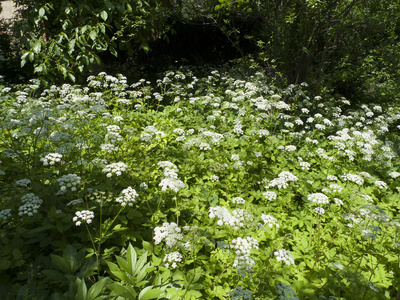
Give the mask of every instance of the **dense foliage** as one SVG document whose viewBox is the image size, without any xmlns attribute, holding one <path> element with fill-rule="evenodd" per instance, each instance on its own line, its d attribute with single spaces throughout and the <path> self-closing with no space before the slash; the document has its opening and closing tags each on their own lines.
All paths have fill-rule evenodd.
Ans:
<svg viewBox="0 0 400 300">
<path fill-rule="evenodd" d="M 1 86 L 0 91 L 1 110 L 0 163 L 0 293 L 4 299 L 379 299 L 393 299 L 398 294 L 400 250 L 399 189 L 400 171 L 399 154 L 400 109 L 398 104 L 370 104 L 357 107 L 344 98 L 310 94 L 306 83 L 281 88 L 271 85 L 262 73 L 244 79 L 230 71 L 211 71 L 208 76 L 196 78 L 188 69 L 166 73 L 153 87 L 145 79 L 128 86 L 125 76 L 114 77 L 104 73 L 89 77 L 87 86 L 53 85 L 43 91 L 35 80 L 28 86 Z"/>
<path fill-rule="evenodd" d="M 399 80 L 399 62 L 400 0 L 298 0 L 294 1 L 278 0 L 187 0 L 183 1 L 173 0 L 125 0 L 111 1 L 91 0 L 77 1 L 73 0 L 49 1 L 16 0 L 22 9 L 23 19 L 16 23 L 17 40 L 21 47 L 22 65 L 33 65 L 35 74 L 52 79 L 60 75 L 73 81 L 90 71 L 94 65 L 112 60 L 106 53 L 122 57 L 119 63 L 124 63 L 128 56 L 137 55 L 141 49 L 149 51 L 150 47 L 159 48 L 160 39 L 176 36 L 171 46 L 188 45 L 184 49 L 193 51 L 191 45 L 199 36 L 199 28 L 214 35 L 222 34 L 218 39 L 225 39 L 226 44 L 221 43 L 214 51 L 224 53 L 225 59 L 241 58 L 249 68 L 260 67 L 272 76 L 280 77 L 283 82 L 298 84 L 305 80 L 313 86 L 327 86 L 346 96 L 363 96 L 370 93 L 389 97 L 399 93 L 395 83 Z M 204 35 L 197 52 L 209 61 L 207 54 L 211 49 L 205 45 L 216 42 Z M 159 58 L 158 65 L 166 60 L 161 49 L 153 54 Z M 393 94 L 387 96 L 388 84 Z M 379 89 L 375 82 L 386 84 Z M 196 63 L 203 64 L 202 60 L 197 58 Z M 194 54 L 187 52 L 187 58 Z"/>
</svg>

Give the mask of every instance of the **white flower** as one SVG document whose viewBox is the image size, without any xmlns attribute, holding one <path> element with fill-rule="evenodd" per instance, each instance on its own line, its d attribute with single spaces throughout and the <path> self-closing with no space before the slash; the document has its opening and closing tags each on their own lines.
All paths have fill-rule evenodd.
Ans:
<svg viewBox="0 0 400 300">
<path fill-rule="evenodd" d="M 32 216 L 38 212 L 38 210 L 43 202 L 41 199 L 32 193 L 31 193 L 24 195 L 21 199 L 21 204 L 22 204 L 19 208 L 19 216 L 25 215 Z"/>
<path fill-rule="evenodd" d="M 76 226 L 80 226 L 82 222 L 82 221 L 87 223 L 88 224 L 92 223 L 92 221 L 94 218 L 94 214 L 92 211 L 86 210 L 81 210 L 83 211 L 78 211 L 75 213 L 75 217 L 72 219 L 74 223 L 75 221 Z"/>
<path fill-rule="evenodd" d="M 374 184 L 376 186 L 380 189 L 385 189 L 387 188 L 387 184 L 385 182 L 381 181 L 377 180 L 379 181 L 375 181 Z"/>
<path fill-rule="evenodd" d="M 183 237 L 183 234 L 180 234 L 181 230 L 177 225 L 176 223 L 172 222 L 173 223 L 164 222 L 162 226 L 160 227 L 156 227 L 154 230 L 154 240 L 155 244 L 160 244 L 164 239 L 168 248 L 172 248 L 178 241 L 182 241 Z"/>
<path fill-rule="evenodd" d="M 232 202 L 238 204 L 244 204 L 245 202 L 246 201 L 242 198 L 240 197 L 236 197 L 232 199 Z"/>
<path fill-rule="evenodd" d="M 348 174 L 346 173 L 341 176 L 344 181 L 350 181 L 355 183 L 359 185 L 362 185 L 364 182 L 364 180 L 361 176 L 353 174 Z"/>
<path fill-rule="evenodd" d="M 219 181 L 219 177 L 216 175 L 211 175 L 210 178 L 211 182 L 215 182 Z"/>
<path fill-rule="evenodd" d="M 286 265 L 289 265 L 294 264 L 294 260 L 292 255 L 290 252 L 290 251 L 284 249 L 280 249 L 276 251 L 275 250 L 274 255 L 275 255 L 277 260 L 279 261 L 283 261 Z"/>
<path fill-rule="evenodd" d="M 334 198 L 335 203 L 340 206 L 343 206 L 343 201 L 342 200 L 338 198 Z"/>
<path fill-rule="evenodd" d="M 139 185 L 141 186 L 139 187 L 145 190 L 149 187 L 148 186 L 145 182 L 143 182 Z"/>
<path fill-rule="evenodd" d="M 318 215 L 321 215 L 325 213 L 325 210 L 321 207 L 317 207 L 316 206 L 315 211 Z"/>
<path fill-rule="evenodd" d="M 342 187 L 342 186 L 335 184 L 330 184 L 329 187 L 332 191 L 334 193 L 341 193 L 343 188 Z"/>
<path fill-rule="evenodd" d="M 165 265 L 166 268 L 169 268 L 171 263 L 171 268 L 176 268 L 178 263 L 182 261 L 183 257 L 179 252 L 171 252 L 173 253 L 166 254 L 166 255 L 163 260 L 163 262 L 166 262 Z"/>
<path fill-rule="evenodd" d="M 273 226 L 277 226 L 275 227 L 279 228 L 279 225 L 277 219 L 270 215 L 268 215 L 262 214 L 261 217 L 262 221 L 263 219 L 264 224 L 267 224 L 271 229 Z"/>
<path fill-rule="evenodd" d="M 159 186 L 162 187 L 162 191 L 166 191 L 169 188 L 175 192 L 179 192 L 179 190 L 184 188 L 186 187 L 185 183 L 180 180 L 173 178 L 165 178 L 160 182 Z"/>
<path fill-rule="evenodd" d="M 6 220 L 12 216 L 11 213 L 11 209 L 4 209 L 0 211 L 0 220 L 6 221 Z"/>
<path fill-rule="evenodd" d="M 299 164 L 302 170 L 309 170 L 310 168 L 310 163 L 302 161 L 300 162 L 299 163 Z"/>
<path fill-rule="evenodd" d="M 108 165 L 104 168 L 103 168 L 102 172 L 107 173 L 107 177 L 111 177 L 114 175 L 118 176 L 122 175 L 122 172 L 126 171 L 127 167 L 128 166 L 124 163 L 120 162 L 116 163 L 113 163 Z"/>
<path fill-rule="evenodd" d="M 392 172 L 388 175 L 394 179 L 398 178 L 399 176 L 400 178 L 400 173 L 398 172 Z"/>
<path fill-rule="evenodd" d="M 77 190 L 76 186 L 80 184 L 81 182 L 81 177 L 75 174 L 66 174 L 68 175 L 63 175 L 61 178 L 57 179 L 58 184 L 59 182 L 60 187 L 60 191 L 57 192 L 57 195 L 60 195 L 65 193 L 66 191 L 67 193 L 67 188 L 68 188 L 73 192 Z"/>
<path fill-rule="evenodd" d="M 235 260 L 233 266 L 237 268 L 238 273 L 244 278 L 247 274 L 252 272 L 252 267 L 255 263 L 254 259 L 250 258 L 251 250 L 258 249 L 259 244 L 255 238 L 248 236 L 244 238 L 238 237 L 237 239 L 233 239 L 229 247 L 234 250 L 236 255 Z"/>
<path fill-rule="evenodd" d="M 29 179 L 21 179 L 16 181 L 16 185 L 22 187 L 27 187 L 31 182 L 31 180 Z"/>
<path fill-rule="evenodd" d="M 217 224 L 220 226 L 224 225 L 231 226 L 235 229 L 244 227 L 253 221 L 251 214 L 245 210 L 241 209 L 235 210 L 231 214 L 227 208 L 218 206 L 216 207 L 209 207 L 209 219 L 218 218 Z"/>
<path fill-rule="evenodd" d="M 121 204 L 121 206 L 126 206 L 128 203 L 128 206 L 133 206 L 133 204 L 135 201 L 136 197 L 138 197 L 138 195 L 136 191 L 131 187 L 128 187 L 122 191 L 123 196 L 118 197 L 115 201 Z"/>
<path fill-rule="evenodd" d="M 277 194 L 275 192 L 271 191 L 267 191 L 263 193 L 264 197 L 268 200 L 273 201 L 271 200 L 276 200 L 277 196 Z"/>
<path fill-rule="evenodd" d="M 321 193 L 312 193 L 314 194 L 310 194 L 307 196 L 308 200 L 314 202 L 312 203 L 323 204 L 328 204 L 329 202 L 329 198 L 325 195 Z"/>
<path fill-rule="evenodd" d="M 42 161 L 44 166 L 53 165 L 57 162 L 61 162 L 62 156 L 61 154 L 57 153 L 48 153 L 46 156 L 41 158 L 40 161 Z"/>
<path fill-rule="evenodd" d="M 231 160 L 236 161 L 240 160 L 239 159 L 239 155 L 238 154 L 235 154 L 231 155 Z"/>
</svg>

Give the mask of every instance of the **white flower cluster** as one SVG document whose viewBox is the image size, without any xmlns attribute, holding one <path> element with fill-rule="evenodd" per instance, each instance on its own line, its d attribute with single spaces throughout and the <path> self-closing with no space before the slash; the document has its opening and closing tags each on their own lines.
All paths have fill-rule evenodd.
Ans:
<svg viewBox="0 0 400 300">
<path fill-rule="evenodd" d="M 344 215 L 344 219 L 349 222 L 348 227 L 353 227 L 358 224 L 362 223 L 365 221 L 361 218 L 357 218 L 353 213 L 345 213 Z"/>
<path fill-rule="evenodd" d="M 0 211 L 0 220 L 6 221 L 7 219 L 11 217 L 11 209 L 4 209 Z"/>
<path fill-rule="evenodd" d="M 162 168 L 164 168 L 164 177 L 158 186 L 162 187 L 162 191 L 166 191 L 169 188 L 175 192 L 179 192 L 179 190 L 184 188 L 186 187 L 185 183 L 178 179 L 178 175 L 177 172 L 179 171 L 177 167 L 172 163 L 168 161 L 162 161 L 157 164 Z"/>
<path fill-rule="evenodd" d="M 60 187 L 60 191 L 57 192 L 57 195 L 61 195 L 65 193 L 66 193 L 68 188 L 73 192 L 77 191 L 77 187 L 75 187 L 81 183 L 81 177 L 75 174 L 69 174 L 67 175 L 63 175 L 61 178 L 57 179 L 58 184 L 59 182 Z"/>
<path fill-rule="evenodd" d="M 392 172 L 388 175 L 392 178 L 395 179 L 399 177 L 400 177 L 400 173 L 398 172 Z"/>
<path fill-rule="evenodd" d="M 288 145 L 284 147 L 284 150 L 290 152 L 296 151 L 297 147 L 293 145 Z"/>
<path fill-rule="evenodd" d="M 114 144 L 108 143 L 104 143 L 100 145 L 101 149 L 107 151 L 109 153 L 117 152 L 119 151 L 119 147 L 115 146 Z"/>
<path fill-rule="evenodd" d="M 334 198 L 335 204 L 340 205 L 338 206 L 343 206 L 343 201 L 342 200 L 338 198 Z"/>
<path fill-rule="evenodd" d="M 240 286 L 238 286 L 234 291 L 230 291 L 229 294 L 229 299 L 234 300 L 252 300 L 252 292 L 249 290 L 245 290 Z"/>
<path fill-rule="evenodd" d="M 219 177 L 216 175 L 211 175 L 210 178 L 211 182 L 218 182 L 219 181 Z"/>
<path fill-rule="evenodd" d="M 267 191 L 263 193 L 264 197 L 268 200 L 273 201 L 271 200 L 276 200 L 277 196 L 277 194 L 275 192 L 271 191 Z"/>
<path fill-rule="evenodd" d="M 361 235 L 364 239 L 369 240 L 375 241 L 377 238 L 377 237 L 382 231 L 379 227 L 375 226 L 369 226 L 368 229 L 366 229 L 362 230 Z"/>
<path fill-rule="evenodd" d="M 329 199 L 325 194 L 321 193 L 312 193 L 314 194 L 309 194 L 307 197 L 308 200 L 314 202 L 312 203 L 323 204 L 327 204 L 329 203 Z"/>
<path fill-rule="evenodd" d="M 116 200 L 116 202 L 120 203 L 123 207 L 127 205 L 129 206 L 133 206 L 133 204 L 135 201 L 136 197 L 138 197 L 138 195 L 136 191 L 131 187 L 129 185 L 129 187 L 123 190 L 122 192 L 123 196 L 118 197 Z"/>
<path fill-rule="evenodd" d="M 41 158 L 40 161 L 44 163 L 42 164 L 45 166 L 53 165 L 57 162 L 61 162 L 62 156 L 62 154 L 56 153 L 48 153 L 46 156 Z"/>
<path fill-rule="evenodd" d="M 43 202 L 41 199 L 32 193 L 31 193 L 24 195 L 21 199 L 21 204 L 22 204 L 19 208 L 19 216 L 25 215 L 32 216 L 38 212 L 38 210 Z"/>
<path fill-rule="evenodd" d="M 218 206 L 216 207 L 209 207 L 209 218 L 212 219 L 216 217 L 218 218 L 217 224 L 220 226 L 224 225 L 231 226 L 235 229 L 241 228 L 249 225 L 249 223 L 253 221 L 252 215 L 247 211 L 242 209 L 234 210 L 231 214 L 227 208 Z"/>
<path fill-rule="evenodd" d="M 334 175 L 328 175 L 327 178 L 327 180 L 333 181 L 337 181 L 339 179 Z"/>
<path fill-rule="evenodd" d="M 329 188 L 330 188 L 333 193 L 341 193 L 343 189 L 343 187 L 339 185 L 335 184 L 330 184 Z"/>
<path fill-rule="evenodd" d="M 232 199 L 232 202 L 238 204 L 244 204 L 245 202 L 246 201 L 242 198 L 240 197 L 236 197 Z"/>
<path fill-rule="evenodd" d="M 180 180 L 172 178 L 163 178 L 159 185 L 160 186 L 162 187 L 162 191 L 166 191 L 169 188 L 175 192 L 179 192 L 179 190 L 184 188 L 186 187 L 185 183 L 184 183 Z"/>
<path fill-rule="evenodd" d="M 299 164 L 302 170 L 309 170 L 311 165 L 310 164 L 310 163 L 302 161 L 300 161 Z"/>
<path fill-rule="evenodd" d="M 348 174 L 346 173 L 341 176 L 341 178 L 345 181 L 350 181 L 359 185 L 362 185 L 364 183 L 364 179 L 360 176 L 355 174 Z"/>
<path fill-rule="evenodd" d="M 385 189 L 387 188 L 387 184 L 385 182 L 377 180 L 377 181 L 374 182 L 374 185 L 378 187 L 380 189 Z"/>
<path fill-rule="evenodd" d="M 319 215 L 321 215 L 325 213 L 325 212 L 324 208 L 320 207 L 316 207 L 315 210 L 315 212 Z"/>
<path fill-rule="evenodd" d="M 31 180 L 29 179 L 21 179 L 19 180 L 18 180 L 15 182 L 17 186 L 22 187 L 27 187 L 31 182 Z"/>
<path fill-rule="evenodd" d="M 298 178 L 290 172 L 286 171 L 282 171 L 278 176 L 278 178 L 276 178 L 270 181 L 270 183 L 265 187 L 267 188 L 274 187 L 278 187 L 278 189 L 282 188 L 284 189 L 288 187 L 288 182 L 293 182 L 298 180 Z"/>
<path fill-rule="evenodd" d="M 268 225 L 271 229 L 273 226 L 277 226 L 275 227 L 279 228 L 279 225 L 277 219 L 270 215 L 262 214 L 261 217 L 262 221 L 263 219 L 264 224 Z"/>
<path fill-rule="evenodd" d="M 116 163 L 113 163 L 108 165 L 104 168 L 103 168 L 102 172 L 107 173 L 107 177 L 112 177 L 114 173 L 114 175 L 118 176 L 122 175 L 122 172 L 126 171 L 127 167 L 128 166 L 124 163 L 120 162 Z"/>
<path fill-rule="evenodd" d="M 291 287 L 286 285 L 283 283 L 279 284 L 277 284 L 276 287 L 279 299 L 280 300 L 299 300 L 299 298 L 296 293 Z"/>
<path fill-rule="evenodd" d="M 183 257 L 180 253 L 176 251 L 177 252 L 172 252 L 168 254 L 164 257 L 163 262 L 165 262 L 165 267 L 168 268 L 170 267 L 170 263 L 171 264 L 171 268 L 176 268 L 178 263 L 182 261 Z"/>
<path fill-rule="evenodd" d="M 153 126 L 147 126 L 144 130 L 139 139 L 147 143 L 150 143 L 155 136 L 158 140 L 161 137 L 165 136 L 165 134 L 163 131 L 159 131 L 158 129 Z"/>
<path fill-rule="evenodd" d="M 277 260 L 279 261 L 283 261 L 285 264 L 289 266 L 289 265 L 294 264 L 294 260 L 292 255 L 290 252 L 290 251 L 284 249 L 280 249 L 276 251 L 275 250 L 274 255 L 275 255 Z"/>
<path fill-rule="evenodd" d="M 255 238 L 248 236 L 244 238 L 238 237 L 237 239 L 233 239 L 231 243 L 230 248 L 234 250 L 236 255 L 235 260 L 233 266 L 237 268 L 238 273 L 243 277 L 252 272 L 252 268 L 255 263 L 254 260 L 250 256 L 251 250 L 258 249 L 259 244 Z"/>
<path fill-rule="evenodd" d="M 82 222 L 82 221 L 87 223 L 88 224 L 92 223 L 92 221 L 94 218 L 94 214 L 92 211 L 86 210 L 81 210 L 83 211 L 78 211 L 75 213 L 75 217 L 72 219 L 76 226 L 80 226 Z"/>
<path fill-rule="evenodd" d="M 156 227 L 154 230 L 154 240 L 155 244 L 160 244 L 164 239 L 168 248 L 172 248 L 178 241 L 182 241 L 183 237 L 183 234 L 181 234 L 181 230 L 177 225 L 176 223 L 172 222 L 173 223 L 164 222 L 162 226 L 160 227 Z"/>
</svg>

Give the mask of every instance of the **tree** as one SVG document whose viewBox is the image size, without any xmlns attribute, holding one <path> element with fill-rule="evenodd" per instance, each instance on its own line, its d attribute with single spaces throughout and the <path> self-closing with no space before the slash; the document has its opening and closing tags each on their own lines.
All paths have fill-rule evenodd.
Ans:
<svg viewBox="0 0 400 300">
<path fill-rule="evenodd" d="M 22 50 L 22 66 L 28 63 L 34 64 L 34 72 L 41 76 L 53 79 L 57 74 L 74 81 L 86 71 L 90 71 L 95 63 L 102 64 L 99 54 L 106 51 L 117 56 L 119 51 L 124 51 L 131 55 L 136 44 L 138 48 L 148 51 L 148 42 L 153 39 L 165 33 L 169 27 L 165 26 L 166 10 L 170 3 L 166 0 L 159 0 L 155 1 L 147 0 L 66 0 L 58 1 L 38 0 L 14 0 L 21 8 L 22 20 L 16 24 L 19 39 Z"/>
</svg>

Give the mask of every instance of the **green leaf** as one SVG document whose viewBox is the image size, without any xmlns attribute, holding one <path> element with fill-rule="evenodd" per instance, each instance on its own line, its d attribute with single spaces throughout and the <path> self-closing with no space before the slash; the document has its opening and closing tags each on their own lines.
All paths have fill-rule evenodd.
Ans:
<svg viewBox="0 0 400 300">
<path fill-rule="evenodd" d="M 40 53 L 41 49 L 41 40 L 36 40 L 33 45 L 32 48 L 33 52 L 36 53 Z"/>
<path fill-rule="evenodd" d="M 145 300 L 158 298 L 159 295 L 163 293 L 163 291 L 159 289 L 153 289 L 153 286 L 149 286 L 145 288 L 140 292 L 138 299 L 141 300 Z"/>
<path fill-rule="evenodd" d="M 97 37 L 97 32 L 95 31 L 91 31 L 89 35 L 89 36 L 93 42 L 94 41 L 95 41 Z"/>
<path fill-rule="evenodd" d="M 108 279 L 107 277 L 102 279 L 96 283 L 89 289 L 86 300 L 95 300 L 96 298 L 101 292 L 105 284 L 107 283 Z"/>
<path fill-rule="evenodd" d="M 116 57 L 118 56 L 118 54 L 115 48 L 116 47 L 110 46 L 109 45 L 109 49 L 110 53 Z"/>
<path fill-rule="evenodd" d="M 39 10 L 39 17 L 42 18 L 45 14 L 45 10 L 42 6 Z"/>
<path fill-rule="evenodd" d="M 22 258 L 22 254 L 20 250 L 15 248 L 14 250 L 13 248 L 12 254 L 15 260 L 16 258 L 16 260 Z"/>
<path fill-rule="evenodd" d="M 108 13 L 107 12 L 103 10 L 100 14 L 101 18 L 105 21 L 106 21 L 108 17 Z"/>
<path fill-rule="evenodd" d="M 78 300 L 86 300 L 87 294 L 87 288 L 84 280 L 77 278 L 75 282 L 75 287 L 77 287 L 77 292 L 75 296 L 75 299 Z"/>
<path fill-rule="evenodd" d="M 54 266 L 58 268 L 58 269 L 64 273 L 66 273 L 70 274 L 71 272 L 70 266 L 64 258 L 60 256 L 51 254 L 50 257 L 51 255 L 52 262 Z"/>
<path fill-rule="evenodd" d="M 68 72 L 68 74 L 67 74 L 69 79 L 73 82 L 77 81 L 76 80 L 75 76 L 72 72 Z"/>
<path fill-rule="evenodd" d="M 130 273 L 133 275 L 135 272 L 136 264 L 137 260 L 137 256 L 136 252 L 131 244 L 129 244 L 127 251 L 127 255 L 126 253 L 128 265 Z"/>
<path fill-rule="evenodd" d="M 30 52 L 28 52 L 24 53 L 21 57 L 21 67 L 22 67 L 26 64 L 29 53 Z"/>
<path fill-rule="evenodd" d="M 122 281 L 129 282 L 129 278 L 127 276 L 127 272 L 123 271 L 121 271 L 119 267 L 115 264 L 111 262 L 107 261 L 106 262 L 109 268 L 112 275 L 116 277 Z"/>
<path fill-rule="evenodd" d="M 63 252 L 63 257 L 69 266 L 70 269 L 72 273 L 76 271 L 79 267 L 79 263 L 77 261 L 77 251 L 74 246 L 73 246 L 70 244 L 68 244 L 65 248 Z"/>
</svg>

